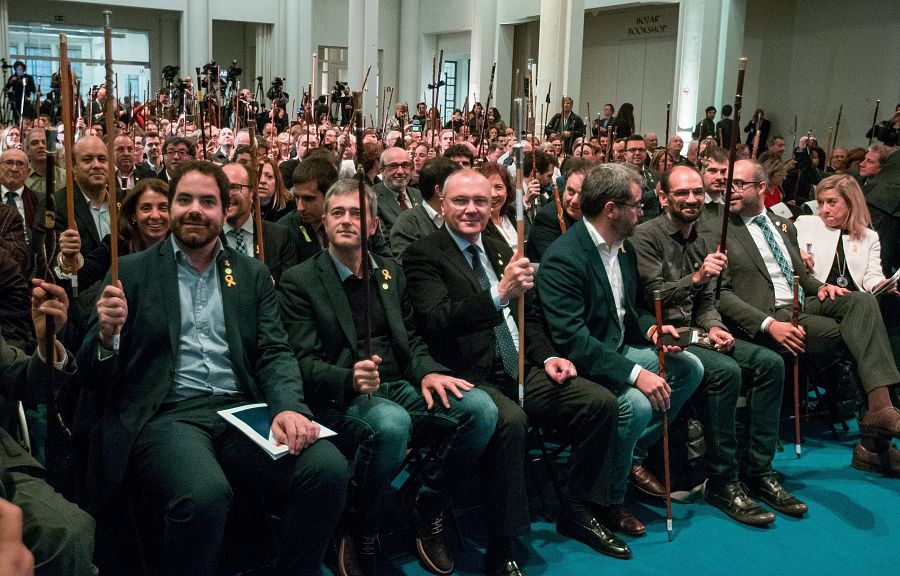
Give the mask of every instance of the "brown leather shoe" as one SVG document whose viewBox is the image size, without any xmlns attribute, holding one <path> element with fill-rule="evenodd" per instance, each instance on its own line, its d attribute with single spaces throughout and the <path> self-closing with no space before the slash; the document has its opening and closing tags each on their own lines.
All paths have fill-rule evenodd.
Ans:
<svg viewBox="0 0 900 576">
<path fill-rule="evenodd" d="M 642 492 L 650 496 L 657 498 L 665 498 L 665 486 L 648 470 L 640 465 L 633 465 L 630 472 L 629 479 L 633 485 Z"/>
<path fill-rule="evenodd" d="M 636 517 L 622 504 L 614 504 L 607 506 L 596 506 L 594 507 L 597 518 L 602 523 L 611 529 L 632 536 L 642 536 L 646 534 L 646 526 Z"/>
<path fill-rule="evenodd" d="M 866 471 L 880 473 L 890 476 L 900 477 L 900 451 L 891 444 L 886 443 L 885 449 L 879 452 L 872 451 L 866 448 L 862 443 L 858 443 L 853 450 L 853 454 L 851 465 L 855 468 Z"/>
<path fill-rule="evenodd" d="M 890 436 L 900 438 L 900 409 L 893 406 L 874 411 L 868 411 L 860 421 L 859 425 L 861 434 L 878 434 L 884 436 Z"/>
<path fill-rule="evenodd" d="M 808 506 L 785 490 L 773 472 L 756 477 L 747 478 L 748 495 L 752 498 L 760 501 L 777 511 L 793 517 L 803 517 L 808 511 Z"/>
</svg>

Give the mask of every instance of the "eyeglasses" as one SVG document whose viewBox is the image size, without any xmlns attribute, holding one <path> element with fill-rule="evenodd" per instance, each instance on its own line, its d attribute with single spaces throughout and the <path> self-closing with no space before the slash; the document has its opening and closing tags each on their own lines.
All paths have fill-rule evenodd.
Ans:
<svg viewBox="0 0 900 576">
<path fill-rule="evenodd" d="M 249 190 L 253 188 L 249 185 L 245 185 L 236 183 L 230 183 L 229 186 L 229 191 L 238 193 L 242 192 L 245 188 Z"/>
<path fill-rule="evenodd" d="M 10 159 L 6 160 L 0 161 L 0 165 L 9 168 L 16 167 L 14 168 L 22 169 L 26 167 L 27 163 L 23 161 L 19 160 L 13 160 Z"/>
<path fill-rule="evenodd" d="M 388 170 L 394 171 L 402 168 L 404 170 L 409 170 L 412 168 L 412 164 L 409 162 L 404 162 L 400 163 L 390 163 L 385 165 L 384 168 Z"/>
<path fill-rule="evenodd" d="M 647 152 L 647 148 L 633 148 L 631 149 L 627 149 L 624 151 L 631 153 L 643 153 Z"/>
<path fill-rule="evenodd" d="M 644 205 L 643 203 L 639 202 L 635 203 L 621 202 L 615 202 L 616 205 L 623 206 L 627 206 L 638 210 L 643 211 Z"/>
<path fill-rule="evenodd" d="M 182 149 L 171 149 L 166 151 L 166 155 L 175 156 L 190 156 L 190 152 L 188 150 Z"/>
<path fill-rule="evenodd" d="M 670 193 L 673 197 L 678 198 L 685 198 L 689 195 L 693 195 L 698 197 L 702 197 L 706 194 L 704 188 L 700 187 L 699 188 L 689 189 L 676 189 L 671 191 Z"/>
<path fill-rule="evenodd" d="M 751 181 L 733 180 L 732 184 L 733 188 L 739 191 L 743 191 L 748 185 L 757 185 L 761 183 L 761 181 Z"/>
</svg>

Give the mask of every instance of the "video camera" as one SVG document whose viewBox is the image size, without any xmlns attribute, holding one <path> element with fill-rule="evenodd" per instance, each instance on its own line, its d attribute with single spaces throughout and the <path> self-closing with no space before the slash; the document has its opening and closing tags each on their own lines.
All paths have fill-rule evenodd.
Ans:
<svg viewBox="0 0 900 576">
<path fill-rule="evenodd" d="M 162 68 L 162 75 L 165 81 L 170 84 L 174 82 L 179 72 L 180 68 L 177 66 L 172 65 L 168 65 Z"/>
<path fill-rule="evenodd" d="M 272 101 L 279 100 L 285 100 L 290 96 L 283 91 L 284 82 L 284 78 L 276 76 L 272 81 L 269 89 L 266 94 L 267 98 Z"/>
</svg>

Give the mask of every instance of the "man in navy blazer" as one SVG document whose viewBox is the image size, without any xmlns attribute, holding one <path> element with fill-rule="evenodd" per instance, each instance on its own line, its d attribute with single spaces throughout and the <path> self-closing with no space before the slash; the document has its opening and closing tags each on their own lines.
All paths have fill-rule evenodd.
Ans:
<svg viewBox="0 0 900 576">
<path fill-rule="evenodd" d="M 653 346 L 658 338 L 654 316 L 634 304 L 639 290 L 635 249 L 627 238 L 632 234 L 641 213 L 642 177 L 626 166 L 615 164 L 602 164 L 588 171 L 582 184 L 581 207 L 583 218 L 551 245 L 543 256 L 537 282 L 545 320 L 555 347 L 575 364 L 579 374 L 608 388 L 618 396 L 619 415 L 616 446 L 610 468 L 612 493 L 600 517 L 615 529 L 634 535 L 644 534 L 645 527 L 623 506 L 629 472 L 638 487 L 659 497 L 664 494 L 661 484 L 642 465 L 643 458 L 662 433 L 662 410 L 668 410 L 670 419 L 674 417 L 699 384 L 703 374 L 702 363 L 690 353 L 667 354 L 665 361 L 666 379 L 660 378 L 657 351 Z M 678 333 L 670 326 L 663 326 L 663 331 L 672 334 Z"/>
<path fill-rule="evenodd" d="M 106 284 L 91 320 L 78 361 L 88 376 L 83 380 L 105 394 L 102 415 L 92 431 L 89 481 L 96 510 L 111 490 L 126 484 L 141 491 L 149 505 L 164 514 L 163 561 L 167 574 L 214 574 L 234 490 L 245 492 L 281 516 L 279 574 L 318 574 L 328 540 L 340 515 L 346 492 L 346 462 L 331 442 L 316 442 L 319 431 L 305 403 L 298 368 L 282 329 L 272 280 L 264 265 L 221 244 L 220 237 L 229 195 L 229 181 L 218 164 L 190 160 L 172 174 L 169 195 L 172 235 L 155 247 L 120 259 L 119 286 Z M 215 412 L 253 402 L 268 402 L 274 438 L 289 447 L 290 454 L 276 461 Z"/>
</svg>

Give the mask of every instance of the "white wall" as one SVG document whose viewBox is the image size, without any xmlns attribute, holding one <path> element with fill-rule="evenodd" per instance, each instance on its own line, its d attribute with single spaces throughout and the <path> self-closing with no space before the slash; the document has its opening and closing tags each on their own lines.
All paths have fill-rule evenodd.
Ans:
<svg viewBox="0 0 900 576">
<path fill-rule="evenodd" d="M 678 6 L 654 6 L 640 9 L 605 11 L 585 17 L 584 48 L 582 63 L 581 99 L 575 102 L 576 110 L 582 117 L 586 116 L 588 101 L 594 118 L 605 103 L 613 103 L 617 111 L 620 104 L 627 101 L 634 105 L 636 130 L 640 133 L 656 131 L 661 141 L 665 132 L 665 103 L 670 100 L 674 83 L 676 40 L 678 28 Z"/>
<path fill-rule="evenodd" d="M 866 146 L 865 133 L 871 124 L 876 98 L 881 100 L 880 120 L 887 118 L 900 100 L 900 76 L 898 72 L 900 53 L 900 2 L 886 2 L 875 0 L 857 0 L 851 4 L 836 0 L 820 0 L 814 3 L 776 0 L 755 0 L 748 2 L 745 47 L 749 63 L 745 87 L 744 120 L 757 107 L 763 107 L 773 124 L 773 131 L 784 135 L 790 145 L 794 113 L 798 116 L 800 136 L 812 127 L 824 148 L 829 126 L 834 126 L 839 106 L 844 103 L 837 143 L 841 147 Z"/>
</svg>

